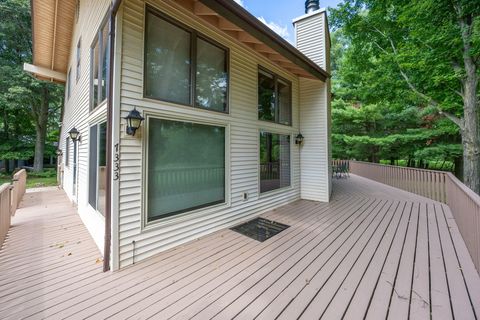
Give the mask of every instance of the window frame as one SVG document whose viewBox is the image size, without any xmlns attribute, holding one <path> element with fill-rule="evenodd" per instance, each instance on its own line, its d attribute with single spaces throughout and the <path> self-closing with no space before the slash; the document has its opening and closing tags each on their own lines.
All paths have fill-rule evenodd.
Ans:
<svg viewBox="0 0 480 320">
<path fill-rule="evenodd" d="M 76 82 L 78 83 L 79 80 L 81 76 L 81 46 L 82 38 L 80 37 L 77 43 L 76 50 Z"/>
<path fill-rule="evenodd" d="M 293 90 L 292 81 L 289 80 L 266 68 L 261 65 L 258 65 L 257 76 L 257 120 L 259 121 L 276 124 L 284 126 L 293 127 Z M 260 119 L 259 115 L 258 106 L 258 100 L 259 98 L 258 93 L 259 85 L 258 81 L 258 77 L 261 72 L 271 75 L 275 84 L 275 117 L 277 117 L 277 113 L 279 113 L 279 99 L 278 82 L 280 81 L 284 82 L 289 86 L 290 90 L 289 109 L 290 123 L 288 124 L 280 122 L 276 120 L 270 121 L 272 120 L 266 120 Z"/>
<path fill-rule="evenodd" d="M 171 117 L 166 115 L 155 113 L 145 113 L 145 139 L 142 150 L 143 159 L 142 180 L 142 231 L 146 230 L 150 230 L 168 225 L 172 225 L 202 216 L 209 212 L 228 208 L 231 206 L 230 181 L 231 181 L 230 172 L 231 165 L 230 164 L 230 124 L 225 122 L 213 120 L 202 120 L 191 117 Z M 149 143 L 148 139 L 151 119 L 178 122 L 184 122 L 215 127 L 224 127 L 224 138 L 225 142 L 224 149 L 224 172 L 224 201 L 220 203 L 208 204 L 191 208 L 166 216 L 149 220 L 148 211 L 148 161 Z"/>
<path fill-rule="evenodd" d="M 70 139 L 67 135 L 65 142 L 65 165 L 66 167 L 70 167 L 69 163 L 70 149 Z"/>
<path fill-rule="evenodd" d="M 107 101 L 109 96 L 108 91 L 110 79 L 109 80 L 110 70 L 110 49 L 111 26 L 110 21 L 108 13 L 102 21 L 90 46 L 90 72 L 89 95 L 89 111 L 93 112 Z M 101 46 L 103 37 L 101 37 L 103 28 L 108 24 L 109 25 L 108 29 L 108 33 L 107 42 L 108 50 L 106 50 L 106 54 L 108 59 L 107 64 L 106 80 L 105 83 L 106 89 L 106 93 L 104 99 L 100 101 L 99 99 L 101 96 L 101 89 L 102 71 L 101 67 L 102 65 L 102 61 Z M 94 49 L 96 44 L 100 45 L 99 46 L 99 54 L 98 65 L 99 81 L 97 91 L 97 104 L 98 105 L 94 106 L 94 67 L 95 63 L 94 54 Z"/>
<path fill-rule="evenodd" d="M 89 135 L 88 158 L 89 156 L 88 165 L 88 170 L 87 174 L 88 178 L 87 204 L 104 218 L 104 214 L 99 210 L 100 206 L 100 191 L 99 187 L 100 183 L 100 150 L 100 142 L 101 140 L 100 129 L 102 125 L 107 126 L 107 121 L 100 121 L 100 122 L 89 124 Z M 94 182 L 95 184 L 95 206 L 90 202 L 91 190 L 92 186 L 91 183 Z M 95 138 L 95 154 L 92 154 L 92 146 L 93 138 Z M 91 181 L 92 175 L 92 169 L 96 170 L 95 171 L 95 180 L 96 181 Z M 95 128 L 95 137 L 92 136 L 92 129 Z M 95 162 L 95 166 L 92 167 L 93 162 Z M 95 155 L 95 159 L 91 158 Z"/>
<path fill-rule="evenodd" d="M 157 9 L 147 4 L 144 24 L 143 69 L 143 98 L 158 101 L 166 102 L 178 105 L 187 106 L 192 108 L 226 114 L 230 114 L 230 48 L 209 37 L 189 26 L 171 17 Z M 147 88 L 146 84 L 147 64 L 147 27 L 149 14 L 152 14 L 161 19 L 181 29 L 190 34 L 190 80 L 189 84 L 190 88 L 190 104 L 185 104 L 165 99 L 149 96 L 146 93 Z M 197 54 L 197 39 L 200 39 L 224 51 L 225 51 L 225 71 L 227 75 L 226 79 L 227 83 L 225 98 L 225 110 L 222 111 L 204 107 L 197 105 L 196 100 L 197 83 L 196 79 Z"/>
<path fill-rule="evenodd" d="M 294 171 L 293 164 L 293 151 L 292 146 L 294 135 L 290 132 L 283 132 L 274 130 L 270 128 L 259 128 L 257 131 L 258 146 L 257 151 L 257 158 L 258 164 L 257 168 L 258 186 L 258 192 L 259 198 L 267 197 L 273 194 L 280 193 L 293 188 L 293 175 Z M 290 182 L 288 186 L 281 187 L 276 189 L 270 190 L 261 193 L 261 162 L 260 158 L 261 146 L 260 136 L 262 132 L 265 133 L 288 136 L 289 138 L 289 159 L 290 169 L 289 167 L 290 175 Z"/>
<path fill-rule="evenodd" d="M 67 99 L 66 98 L 67 102 L 70 98 L 71 96 L 71 83 L 72 85 L 71 76 L 71 66 L 68 70 L 67 75 L 66 91 Z"/>
</svg>

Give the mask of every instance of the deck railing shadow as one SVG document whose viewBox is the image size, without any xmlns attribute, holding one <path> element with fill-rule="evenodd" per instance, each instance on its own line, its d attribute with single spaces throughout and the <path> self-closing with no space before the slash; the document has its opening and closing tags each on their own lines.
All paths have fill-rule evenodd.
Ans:
<svg viewBox="0 0 480 320">
<path fill-rule="evenodd" d="M 350 172 L 356 175 L 429 198 L 446 204 L 450 207 L 456 223 L 468 249 L 474 263 L 478 271 L 480 271 L 480 196 L 467 187 L 451 173 L 447 172 L 379 164 L 350 160 L 349 163 Z"/>
<path fill-rule="evenodd" d="M 11 224 L 11 218 L 15 213 L 22 198 L 25 193 L 26 186 L 26 182 L 27 174 L 25 169 L 22 169 L 13 176 L 12 183 L 5 183 L 0 186 L 0 248 L 1 248 L 5 239 Z"/>
</svg>

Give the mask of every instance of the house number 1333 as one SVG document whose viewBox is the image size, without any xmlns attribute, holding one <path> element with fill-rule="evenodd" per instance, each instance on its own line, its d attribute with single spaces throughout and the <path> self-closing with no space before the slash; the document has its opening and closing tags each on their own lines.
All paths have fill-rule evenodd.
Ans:
<svg viewBox="0 0 480 320">
<path fill-rule="evenodd" d="M 114 179 L 115 181 L 119 180 L 119 159 L 119 143 L 115 144 L 115 151 L 113 165 Z"/>
</svg>

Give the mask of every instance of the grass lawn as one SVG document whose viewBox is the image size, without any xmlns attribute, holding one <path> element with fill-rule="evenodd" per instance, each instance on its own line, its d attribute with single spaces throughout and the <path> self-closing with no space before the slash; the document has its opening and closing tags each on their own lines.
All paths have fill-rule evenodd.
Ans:
<svg viewBox="0 0 480 320">
<path fill-rule="evenodd" d="M 27 175 L 27 181 L 26 185 L 27 189 L 30 188 L 44 187 L 53 186 L 57 186 L 56 170 L 52 169 L 46 169 L 42 172 L 38 173 L 28 172 Z M 11 183 L 11 175 L 3 174 L 5 173 L 0 173 L 0 185 L 4 183 Z"/>
<path fill-rule="evenodd" d="M 48 187 L 49 186 L 57 186 L 57 180 L 56 176 L 52 177 L 28 177 L 27 175 L 27 181 L 26 188 Z"/>
</svg>

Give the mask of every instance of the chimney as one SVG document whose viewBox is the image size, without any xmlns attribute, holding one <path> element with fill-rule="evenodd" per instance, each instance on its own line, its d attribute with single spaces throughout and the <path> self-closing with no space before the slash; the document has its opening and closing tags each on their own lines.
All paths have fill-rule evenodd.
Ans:
<svg viewBox="0 0 480 320">
<path fill-rule="evenodd" d="M 319 0 L 306 0 L 305 3 L 305 13 L 308 14 L 312 12 L 316 11 L 320 9 Z"/>
<path fill-rule="evenodd" d="M 296 47 L 309 58 L 325 70 L 329 72 L 329 59 L 330 41 L 326 11 L 324 8 L 320 9 L 319 4 L 319 0 L 306 0 L 305 5 L 306 14 L 293 20 L 293 23 L 295 28 L 296 42 Z"/>
</svg>

